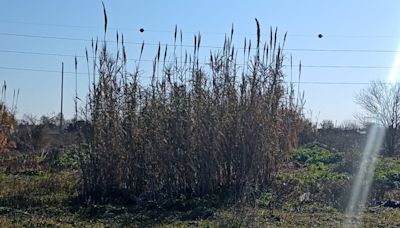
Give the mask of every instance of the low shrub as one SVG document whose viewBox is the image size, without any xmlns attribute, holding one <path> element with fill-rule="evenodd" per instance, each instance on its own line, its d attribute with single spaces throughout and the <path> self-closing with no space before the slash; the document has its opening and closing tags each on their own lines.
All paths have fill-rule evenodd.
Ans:
<svg viewBox="0 0 400 228">
<path fill-rule="evenodd" d="M 75 169 L 79 168 L 80 160 L 80 147 L 76 145 L 72 145 L 67 147 L 66 147 L 59 156 L 59 157 L 56 162 L 56 165 L 60 168 L 68 168 Z"/>
<path fill-rule="evenodd" d="M 309 147 L 296 149 L 293 156 L 293 160 L 304 165 L 304 167 L 299 169 L 282 172 L 278 177 L 277 185 L 279 186 L 279 190 L 280 198 L 284 199 L 282 203 L 285 205 L 290 202 L 290 206 L 295 207 L 308 201 L 316 203 L 325 203 L 330 206 L 339 207 L 342 205 L 344 191 L 345 193 L 350 186 L 350 174 L 343 172 L 337 172 L 333 169 L 341 162 L 342 158 L 341 154 L 332 152 L 327 149 L 317 145 L 314 145 Z"/>
<path fill-rule="evenodd" d="M 314 145 L 309 147 L 299 148 L 294 151 L 293 159 L 298 162 L 308 165 L 321 163 L 325 164 L 329 164 L 336 163 L 342 160 L 342 156 L 338 153 L 334 153 L 325 148 L 321 147 L 317 145 Z"/>
<path fill-rule="evenodd" d="M 386 158 L 387 159 L 382 159 L 378 160 L 376 167 L 374 178 L 375 182 L 379 185 L 384 185 L 381 187 L 386 187 L 394 189 L 400 189 L 400 161 L 392 159 Z"/>
</svg>

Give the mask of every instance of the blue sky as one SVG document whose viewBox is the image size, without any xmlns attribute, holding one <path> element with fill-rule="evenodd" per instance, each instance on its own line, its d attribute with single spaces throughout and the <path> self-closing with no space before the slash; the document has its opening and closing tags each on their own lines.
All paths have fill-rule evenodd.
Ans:
<svg viewBox="0 0 400 228">
<path fill-rule="evenodd" d="M 173 44 L 173 31 L 176 24 L 183 32 L 184 44 L 192 44 L 193 35 L 200 31 L 202 35 L 202 46 L 222 46 L 225 33 L 229 33 L 232 23 L 235 30 L 235 46 L 242 46 L 244 37 L 255 39 L 255 17 L 260 21 L 262 35 L 267 38 L 270 26 L 277 27 L 281 34 L 288 32 L 286 56 L 292 55 L 295 64 L 301 61 L 304 66 L 302 70 L 301 80 L 305 82 L 349 82 L 366 83 L 376 79 L 387 80 L 391 69 L 315 67 L 316 66 L 375 66 L 392 67 L 396 52 L 361 52 L 357 50 L 384 50 L 395 51 L 399 48 L 400 28 L 400 1 L 393 0 L 373 1 L 352 0 L 318 1 L 313 0 L 291 1 L 287 0 L 273 1 L 121 1 L 104 1 L 107 9 L 109 23 L 108 40 L 115 40 L 116 29 L 124 34 L 125 40 L 132 43 L 127 46 L 128 58 L 137 59 L 139 46 L 135 44 L 144 41 L 149 44 L 145 46 L 144 59 L 152 59 L 158 48 L 151 43 Z M 0 80 L 6 80 L 8 87 L 8 101 L 12 95 L 12 89 L 21 89 L 18 105 L 18 116 L 25 114 L 41 115 L 59 112 L 60 102 L 60 72 L 38 72 L 27 70 L 5 69 L 12 68 L 37 69 L 55 71 L 61 71 L 61 62 L 65 62 L 65 71 L 74 72 L 74 55 L 83 56 L 85 52 L 85 47 L 90 48 L 89 40 L 98 36 L 103 38 L 103 16 L 101 1 L 93 0 L 80 1 L 76 0 L 63 1 L 57 0 L 23 1 L 19 0 L 0 0 Z M 352 119 L 359 109 L 354 102 L 354 95 L 368 85 L 358 84 L 348 85 L 326 84 L 300 84 L 305 93 L 306 103 L 306 115 L 316 120 L 330 119 L 339 122 Z M 65 109 L 66 117 L 73 117 L 74 74 L 65 74 Z M 87 76 L 79 74 L 78 85 L 79 97 L 84 98 L 87 91 Z M 86 72 L 87 68 L 84 58 L 78 58 L 78 72 Z M 204 47 L 201 51 L 205 59 L 210 50 Z M 143 64 L 142 69 L 147 72 L 151 71 L 148 64 Z M 77 40 L 53 39 L 55 37 L 66 38 L 77 38 Z M 290 49 L 307 49 L 308 51 L 298 51 Z M 319 33 L 325 36 L 321 39 L 317 38 Z M 144 33 L 138 32 L 141 27 L 145 29 Z M 48 38 L 38 38 L 29 36 L 54 37 Z M 333 50 L 354 50 L 352 51 L 332 51 Z M 309 51 L 316 50 L 331 50 L 329 51 Z M 290 68 L 285 72 L 290 75 Z"/>
</svg>

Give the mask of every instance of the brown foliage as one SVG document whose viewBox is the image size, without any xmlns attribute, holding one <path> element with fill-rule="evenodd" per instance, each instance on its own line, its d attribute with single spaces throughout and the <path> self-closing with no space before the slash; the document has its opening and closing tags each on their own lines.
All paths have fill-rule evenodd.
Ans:
<svg viewBox="0 0 400 228">
<path fill-rule="evenodd" d="M 262 45 L 258 35 L 256 50 L 244 46 L 243 51 L 244 65 L 240 74 L 237 62 L 237 50 L 232 45 L 233 29 L 231 36 L 226 38 L 223 50 L 210 54 L 210 63 L 206 66 L 199 63 L 200 34 L 194 37 L 194 54 L 177 57 L 174 44 L 173 62 L 167 61 L 167 46 L 163 55 L 160 46 L 154 60 L 150 86 L 142 86 L 140 79 L 139 62 L 132 74 L 127 72 L 124 43 L 122 59 L 118 48 L 116 57 L 111 57 L 105 44 L 100 52 L 93 50 L 96 56 L 94 60 L 99 76 L 97 83 L 91 88 L 88 119 L 91 123 L 91 131 L 88 135 L 88 146 L 87 153 L 82 154 L 83 187 L 86 197 L 98 200 L 119 196 L 139 197 L 149 193 L 152 198 L 161 194 L 167 195 L 182 194 L 189 196 L 221 192 L 238 196 L 247 185 L 269 186 L 281 164 L 290 156 L 290 152 L 297 142 L 298 126 L 302 120 L 301 111 L 294 103 L 293 88 L 285 85 L 282 69 L 283 59 L 282 47 L 278 43 L 275 33 L 271 30 L 270 44 Z M 260 29 L 257 22 L 258 34 Z M 175 44 L 177 38 L 175 31 Z"/>
<path fill-rule="evenodd" d="M 8 151 L 14 148 L 15 148 L 15 143 L 12 139 L 11 135 L 15 132 L 16 122 L 14 116 L 7 108 L 4 103 L 0 103 L 0 154 Z"/>
</svg>

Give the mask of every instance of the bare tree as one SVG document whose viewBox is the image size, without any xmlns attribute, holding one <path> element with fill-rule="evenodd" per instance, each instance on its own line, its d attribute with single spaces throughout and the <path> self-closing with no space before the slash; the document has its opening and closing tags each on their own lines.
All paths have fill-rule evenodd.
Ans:
<svg viewBox="0 0 400 228">
<path fill-rule="evenodd" d="M 388 83 L 380 81 L 373 81 L 369 87 L 361 91 L 360 93 L 356 95 L 356 103 L 360 105 L 365 112 L 358 115 L 358 118 L 363 122 L 375 122 L 387 128 L 385 143 L 386 152 L 390 155 L 394 155 L 399 147 L 398 138 L 398 134 L 400 126 L 400 85 L 397 83 Z"/>
</svg>

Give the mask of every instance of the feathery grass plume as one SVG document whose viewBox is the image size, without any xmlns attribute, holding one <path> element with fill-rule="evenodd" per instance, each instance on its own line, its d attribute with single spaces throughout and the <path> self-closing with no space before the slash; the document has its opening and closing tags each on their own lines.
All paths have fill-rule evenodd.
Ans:
<svg viewBox="0 0 400 228">
<path fill-rule="evenodd" d="M 98 37 L 96 37 L 95 47 L 94 51 L 95 53 L 95 57 L 97 55 L 98 49 Z"/>
<path fill-rule="evenodd" d="M 14 88 L 13 93 L 13 97 L 11 106 L 10 111 L 13 115 L 16 113 L 17 109 L 18 102 L 20 90 L 18 88 L 17 93 Z"/>
<path fill-rule="evenodd" d="M 86 46 L 85 48 L 85 57 L 87 62 L 89 62 L 88 52 Z"/>
<path fill-rule="evenodd" d="M 165 62 L 167 57 L 167 53 L 168 45 L 167 44 L 165 45 L 164 56 L 163 60 L 164 64 L 163 64 L 165 67 Z"/>
<path fill-rule="evenodd" d="M 244 43 L 243 54 L 245 57 L 246 52 L 247 42 L 246 37 L 244 39 Z"/>
<path fill-rule="evenodd" d="M 156 58 L 157 62 L 156 60 L 156 66 L 157 80 L 159 79 L 159 72 L 160 64 L 161 48 L 161 44 L 159 41 L 158 48 Z"/>
<path fill-rule="evenodd" d="M 251 40 L 249 40 L 248 51 L 248 55 L 247 59 L 251 58 L 250 57 L 251 51 Z"/>
<path fill-rule="evenodd" d="M 234 27 L 233 22 L 231 28 L 230 40 L 233 40 L 234 31 Z"/>
<path fill-rule="evenodd" d="M 197 37 L 198 36 L 194 35 L 194 46 L 193 44 L 194 48 L 194 58 L 196 56 L 197 44 Z"/>
<path fill-rule="evenodd" d="M 153 61 L 152 73 L 151 82 L 151 86 L 152 88 L 153 100 L 155 96 L 156 77 L 157 69 L 157 56 L 156 56 Z"/>
<path fill-rule="evenodd" d="M 139 60 L 140 58 L 141 60 L 142 54 L 143 56 L 144 46 L 145 44 L 143 40 L 141 47 Z"/>
<path fill-rule="evenodd" d="M 255 19 L 257 28 L 257 63 L 259 59 L 259 50 L 260 46 L 261 38 L 260 26 L 258 21 L 256 17 Z"/>
<path fill-rule="evenodd" d="M 182 59 L 182 55 L 183 41 L 183 36 L 181 28 L 180 30 L 180 45 L 181 49 L 180 47 L 181 51 L 181 56 L 180 56 Z"/>
<path fill-rule="evenodd" d="M 116 34 L 116 38 L 117 48 L 118 50 L 119 38 L 119 34 L 117 29 Z"/>
<path fill-rule="evenodd" d="M 299 65 L 298 76 L 297 91 L 297 99 L 296 106 L 300 105 L 299 104 L 300 94 L 300 90 L 301 74 L 302 64 L 300 60 Z"/>
<path fill-rule="evenodd" d="M 174 46 L 175 46 L 177 39 L 177 25 L 175 25 L 174 36 Z"/>
<path fill-rule="evenodd" d="M 144 48 L 144 46 L 145 44 L 143 40 L 141 47 L 138 61 L 137 61 L 135 69 L 135 73 L 134 74 L 136 79 L 138 77 L 139 67 L 141 63 L 141 59 L 143 54 Z"/>
<path fill-rule="evenodd" d="M 117 45 L 116 49 L 116 53 L 117 51 L 115 58 L 117 59 L 114 61 L 118 62 L 120 54 L 119 43 L 119 38 L 118 29 L 116 32 L 116 47 Z"/>
<path fill-rule="evenodd" d="M 285 32 L 282 45 L 281 48 L 284 49 L 287 37 L 287 32 Z"/>
<path fill-rule="evenodd" d="M 256 28 L 257 32 L 257 47 L 258 49 L 261 41 L 260 26 L 257 18 L 255 18 L 257 29 Z"/>
<path fill-rule="evenodd" d="M 106 9 L 103 0 L 102 2 L 103 9 L 104 21 L 104 36 L 106 35 L 107 29 L 108 20 L 107 17 Z"/>
<path fill-rule="evenodd" d="M 198 34 L 197 50 L 200 50 L 201 36 L 200 31 Z"/>
<path fill-rule="evenodd" d="M 273 43 L 273 54 L 272 52 L 273 58 L 275 56 L 276 52 L 277 38 L 277 26 L 275 29 Z"/>
<path fill-rule="evenodd" d="M 157 61 L 161 60 L 160 59 L 161 51 L 161 45 L 160 41 L 158 45 L 157 56 Z"/>
<path fill-rule="evenodd" d="M 187 51 L 185 49 L 185 56 L 184 61 L 184 65 L 186 65 L 188 57 Z"/>
<path fill-rule="evenodd" d="M 273 34 L 272 27 L 270 27 L 270 38 L 269 47 L 272 48 L 273 46 Z"/>
<path fill-rule="evenodd" d="M 123 62 L 125 66 L 127 62 L 126 48 L 125 47 L 124 41 L 124 37 L 122 33 L 121 42 L 122 40 L 123 55 Z"/>
<path fill-rule="evenodd" d="M 89 57 L 87 48 L 85 46 L 85 57 L 87 66 L 88 80 L 88 90 L 90 94 L 91 87 L 90 84 L 91 86 L 90 74 L 90 70 Z M 93 40 L 92 41 L 93 43 Z"/>
<path fill-rule="evenodd" d="M 7 85 L 5 79 L 3 82 L 2 91 L 2 95 L 1 99 L 4 103 L 6 101 L 6 97 Z"/>
<path fill-rule="evenodd" d="M 93 57 L 94 55 L 93 62 L 93 90 L 95 90 L 96 84 L 96 68 L 98 53 L 98 37 L 96 37 L 96 41 L 94 46 L 95 46 L 93 50 L 93 46 L 92 44 Z"/>
</svg>

